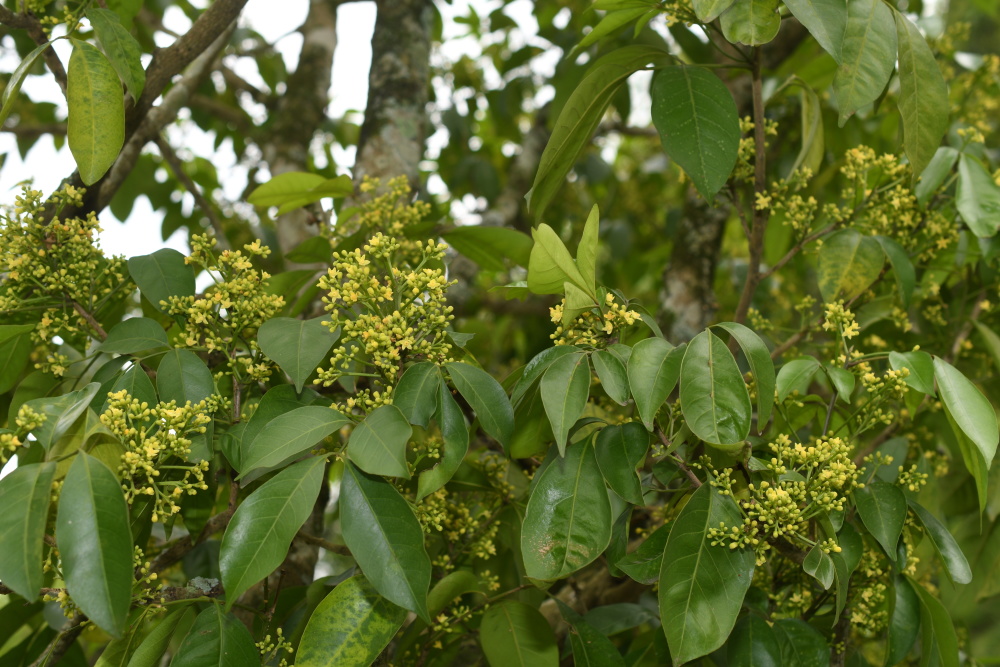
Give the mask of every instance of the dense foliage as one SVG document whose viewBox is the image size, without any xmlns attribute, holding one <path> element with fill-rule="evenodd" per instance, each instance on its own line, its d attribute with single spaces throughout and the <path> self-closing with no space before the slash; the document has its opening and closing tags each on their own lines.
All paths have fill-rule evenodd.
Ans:
<svg viewBox="0 0 1000 667">
<path fill-rule="evenodd" d="M 0 219 L 0 457 L 0 665 L 199 665 L 661 665 L 703 660 L 715 665 L 981 664 L 1000 656 L 994 625 L 1000 556 L 997 449 L 998 288 L 1000 55 L 966 53 L 968 24 L 920 20 L 919 7 L 873 0 L 605 0 L 536 2 L 537 34 L 527 44 L 504 2 L 486 18 L 472 10 L 462 19 L 483 53 L 430 67 L 435 28 L 429 1 L 380 2 L 366 123 L 324 117 L 325 97 L 299 99 L 328 79 L 332 45 L 315 53 L 339 3 L 312 2 L 298 67 L 292 73 L 260 36 L 235 24 L 245 0 L 217 0 L 204 10 L 180 2 L 193 26 L 170 47 L 154 49 L 168 2 L 32 0 L 0 13 L 23 64 L 8 76 L 0 114 L 27 151 L 45 122 L 71 149 L 79 170 L 53 194 L 26 187 Z M 163 235 L 188 228 L 190 253 L 167 249 L 127 259 L 104 255 L 96 238 L 104 207 L 126 218 L 140 194 L 165 213 Z M 181 108 L 250 166 L 244 202 L 227 202 L 210 157 L 175 153 L 168 128 Z M 433 81 L 432 117 L 450 134 L 426 180 L 422 131 L 411 132 Z M 69 118 L 18 93 L 30 71 L 55 78 L 65 91 Z M 540 108 L 539 39 L 561 49 L 550 100 Z M 333 147 L 358 146 L 353 179 L 332 164 Z M 629 123 L 646 80 L 652 128 Z M 67 69 L 51 49 L 50 38 L 73 42 Z M 236 73 L 240 61 L 256 63 L 263 88 Z M 480 224 L 455 224 L 452 213 L 479 206 Z M 413 191 L 436 178 L 441 195 Z"/>
</svg>

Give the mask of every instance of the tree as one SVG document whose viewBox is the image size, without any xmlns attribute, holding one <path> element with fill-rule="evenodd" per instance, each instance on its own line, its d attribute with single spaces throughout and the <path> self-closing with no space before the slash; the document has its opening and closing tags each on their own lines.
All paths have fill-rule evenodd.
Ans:
<svg viewBox="0 0 1000 667">
<path fill-rule="evenodd" d="M 378 1 L 368 104 L 362 125 L 326 114 L 339 1 L 311 1 L 294 72 L 267 42 L 237 22 L 246 0 L 180 3 L 192 26 L 163 49 L 165 2 L 10 3 L 0 19 L 23 64 L 8 75 L 0 115 L 24 152 L 43 134 L 68 142 L 78 168 L 55 193 L 25 188 L 0 222 L 0 450 L 8 472 L 0 481 L 1 659 L 11 664 L 187 665 L 548 664 L 825 664 L 972 663 L 995 655 L 997 504 L 991 465 L 998 442 L 996 297 L 1000 190 L 996 153 L 1000 55 L 962 56 L 967 25 L 949 21 L 937 32 L 909 8 L 879 1 L 613 0 L 535 2 L 536 35 L 524 35 L 512 3 L 459 17 L 483 52 L 448 62 L 431 57 L 443 34 L 437 7 L 426 0 Z M 94 241 L 101 211 L 125 218 L 140 195 L 165 212 L 162 233 L 188 228 L 191 251 L 109 258 Z M 169 128 L 182 111 L 251 166 L 243 202 L 226 201 L 212 160 L 173 145 Z M 65 90 L 69 117 L 18 92 L 28 74 L 51 77 Z M 358 157 L 351 177 L 333 164 L 333 148 L 354 146 Z M 434 155 L 425 146 L 437 126 L 450 138 Z M 51 39 L 73 41 L 68 64 L 51 49 Z M 477 208 L 477 225 L 455 223 L 462 206 Z M 545 45 L 564 55 L 545 77 Z M 985 3 L 976 43 L 996 8 Z M 263 86 L 237 73 L 254 64 Z"/>
</svg>

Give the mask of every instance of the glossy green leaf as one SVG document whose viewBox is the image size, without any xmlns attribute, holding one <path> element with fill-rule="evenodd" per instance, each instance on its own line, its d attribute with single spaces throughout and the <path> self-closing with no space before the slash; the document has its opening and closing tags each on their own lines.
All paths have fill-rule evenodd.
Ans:
<svg viewBox="0 0 1000 667">
<path fill-rule="evenodd" d="M 559 189 L 583 148 L 588 144 L 613 97 L 631 74 L 652 64 L 664 64 L 672 60 L 670 55 L 660 48 L 646 45 L 630 45 L 615 50 L 599 58 L 588 70 L 583 79 L 572 92 L 554 123 L 551 135 L 542 154 L 533 184 L 528 196 L 529 207 L 537 219 L 542 217 L 545 209 Z"/>
<path fill-rule="evenodd" d="M 527 506 L 521 533 L 521 550 L 527 576 L 541 580 L 554 580 L 567 576 L 594 561 L 607 547 L 611 539 L 612 514 L 609 499 L 590 439 L 568 446 L 564 457 L 556 457 L 537 475 Z"/>
<path fill-rule="evenodd" d="M 309 618 L 296 655 L 296 667 L 367 667 L 375 661 L 406 620 L 406 610 L 384 599 L 361 574 L 339 584 L 323 600 Z"/>
<path fill-rule="evenodd" d="M 816 358 L 808 357 L 788 361 L 779 369 L 776 379 L 776 385 L 779 403 L 783 402 L 792 392 L 797 392 L 801 395 L 806 394 L 815 374 L 821 367 Z"/>
<path fill-rule="evenodd" d="M 478 576 L 468 570 L 455 570 L 441 578 L 429 592 L 427 600 L 429 614 L 433 617 L 454 602 L 455 598 L 465 594 L 475 592 L 483 594 L 483 587 Z"/>
<path fill-rule="evenodd" d="M 349 439 L 347 451 L 349 457 L 358 467 L 370 474 L 409 478 L 410 474 L 406 460 L 406 446 L 412 433 L 412 429 L 400 410 L 393 405 L 384 405 L 371 412 L 361 423 L 356 426 Z"/>
<path fill-rule="evenodd" d="M 51 46 L 52 42 L 46 42 L 33 49 L 12 72 L 0 98 L 0 128 L 4 125 L 14 107 L 19 92 L 27 75 L 39 57 Z"/>
<path fill-rule="evenodd" d="M 582 415 L 587 403 L 591 377 L 587 354 L 582 354 L 560 357 L 547 369 L 540 382 L 541 398 L 561 455 L 565 453 L 569 431 Z"/>
<path fill-rule="evenodd" d="M 130 604 L 133 579 L 132 570 L 132 538 L 129 527 L 127 505 L 118 479 L 108 467 L 84 452 L 79 451 L 64 481 L 59 500 L 56 524 L 56 538 L 62 559 L 64 579 L 69 593 L 82 612 L 104 631 L 117 638 L 124 631 Z"/>
<path fill-rule="evenodd" d="M 262 351 L 289 375 L 297 391 L 301 391 L 304 383 L 326 357 L 330 349 L 339 337 L 339 331 L 333 332 L 323 324 L 324 317 L 308 320 L 281 317 L 268 320 L 258 329 L 258 342 Z"/>
<path fill-rule="evenodd" d="M 807 623 L 798 619 L 781 619 L 774 622 L 772 627 L 778 640 L 783 665 L 793 665 L 797 667 L 830 667 L 830 649 L 823 635 Z"/>
<path fill-rule="evenodd" d="M 839 124 L 842 128 L 849 117 L 861 108 L 874 102 L 883 91 L 894 69 L 897 50 L 897 35 L 892 10 L 880 0 L 847 0 L 847 20 L 842 43 L 839 65 L 834 81 L 834 88 L 839 109 Z"/>
<path fill-rule="evenodd" d="M 565 245 L 553 229 L 544 223 L 532 230 L 534 244 L 531 251 L 528 268 L 528 288 L 536 294 L 559 294 L 564 292 L 564 284 L 568 282 L 584 290 L 588 289 L 586 282 Z"/>
<path fill-rule="evenodd" d="M 320 406 L 305 406 L 287 412 L 269 421 L 251 441 L 245 442 L 242 448 L 243 458 L 241 473 L 246 473 L 256 468 L 264 468 L 277 465 L 286 460 L 308 451 L 325 438 L 343 427 L 353 423 L 350 419 L 334 409 Z"/>
<path fill-rule="evenodd" d="M 902 12 L 892 12 L 896 28 L 898 47 L 898 67 L 900 86 L 899 107 L 903 123 L 904 145 L 915 179 L 922 173 L 936 152 L 948 127 L 949 112 L 948 87 L 932 52 L 920 31 Z"/>
<path fill-rule="evenodd" d="M 935 357 L 933 361 L 935 375 L 942 400 L 958 427 L 976 445 L 988 468 L 994 457 L 1000 436 L 995 410 L 981 390 L 953 366 L 942 359 Z"/>
<path fill-rule="evenodd" d="M 653 337 L 637 342 L 633 348 L 627 364 L 627 373 L 630 387 L 640 418 L 647 429 L 653 431 L 655 415 L 676 386 L 681 370 L 681 362 L 685 347 L 674 348 L 668 341 L 658 337 Z"/>
<path fill-rule="evenodd" d="M 834 582 L 835 574 L 835 570 L 833 561 L 829 555 L 825 553 L 820 547 L 814 546 L 808 552 L 803 562 L 803 568 L 805 572 L 820 582 L 824 589 L 829 589 Z"/>
<path fill-rule="evenodd" d="M 820 250 L 817 272 L 817 278 L 824 301 L 831 302 L 839 298 L 849 300 L 859 295 L 877 279 L 885 262 L 883 251 L 878 241 L 872 237 L 863 235 L 851 227 L 834 233 L 825 240 Z"/>
<path fill-rule="evenodd" d="M 720 17 L 720 25 L 724 35 L 729 42 L 744 44 L 750 46 L 758 46 L 770 42 L 777 34 L 782 20 L 778 12 L 779 0 L 736 0 Z"/>
<path fill-rule="evenodd" d="M 573 659 L 575 667 L 625 667 L 625 662 L 621 654 L 615 645 L 610 639 L 587 622 L 583 616 L 557 598 L 557 604 L 564 620 L 570 624 L 569 641 L 573 651 Z"/>
<path fill-rule="evenodd" d="M 87 43 L 73 39 L 74 46 L 67 70 L 67 99 L 68 107 L 67 130 L 68 144 L 75 160 L 83 183 L 89 186 L 101 179 L 117 158 L 124 142 L 124 100 L 120 81 L 116 72 L 105 56 L 99 50 Z"/>
<path fill-rule="evenodd" d="M 610 398 L 621 405 L 626 405 L 629 397 L 629 386 L 626 368 L 619 358 L 607 350 L 595 350 L 591 355 L 591 360 L 602 387 Z"/>
<path fill-rule="evenodd" d="M 972 579 L 972 571 L 964 554 L 955 539 L 941 521 L 914 500 L 908 499 L 909 507 L 924 527 L 939 557 L 945 566 L 945 572 L 952 583 L 965 584 L 970 583 Z"/>
<path fill-rule="evenodd" d="M 920 605 L 918 596 L 906 579 L 897 575 L 893 586 L 894 602 L 887 635 L 887 646 L 886 665 L 897 665 L 905 658 L 914 644 L 919 633 L 920 625 Z"/>
<path fill-rule="evenodd" d="M 562 356 L 579 353 L 581 349 L 568 345 L 561 345 L 548 348 L 534 357 L 525 365 L 521 374 L 511 393 L 511 402 L 515 405 L 519 404 L 529 389 L 533 387 L 552 363 Z"/>
<path fill-rule="evenodd" d="M 114 326 L 108 333 L 107 339 L 102 342 L 98 349 L 106 353 L 129 354 L 170 347 L 167 336 L 162 326 L 154 320 L 143 317 L 137 317 L 128 319 Z"/>
<path fill-rule="evenodd" d="M 867 529 L 883 548 L 889 559 L 896 563 L 896 548 L 906 517 L 906 499 L 901 489 L 897 486 L 876 480 L 854 490 L 854 498 L 858 513 Z"/>
<path fill-rule="evenodd" d="M 589 287 L 588 293 L 592 295 L 596 294 L 596 283 L 597 257 L 599 230 L 599 219 L 600 215 L 598 207 L 595 203 L 585 223 L 584 230 L 577 250 L 576 263 L 586 286 Z"/>
<path fill-rule="evenodd" d="M 176 610 L 161 618 L 158 622 L 141 641 L 132 654 L 126 667 L 159 667 L 159 666 L 177 627 L 194 616 L 194 609 L 189 607 Z"/>
<path fill-rule="evenodd" d="M 847 23 L 847 0 L 786 0 L 785 4 L 791 12 L 825 50 L 839 63 L 841 59 L 841 51 L 843 38 Z"/>
<path fill-rule="evenodd" d="M 915 269 L 905 249 L 895 241 L 885 236 L 874 236 L 873 238 L 878 242 L 891 265 L 904 309 L 908 308 L 916 285 L 916 274 Z"/>
<path fill-rule="evenodd" d="M 32 323 L 22 325 L 0 325 L 0 394 L 5 393 L 16 385 L 22 373 L 30 360 L 30 353 L 34 344 L 31 340 L 30 333 L 35 327 Z"/>
<path fill-rule="evenodd" d="M 956 204 L 959 212 L 971 231 L 978 237 L 985 238 L 993 236 L 1000 228 L 1000 187 L 994 181 L 988 170 L 978 158 L 962 153 L 959 158 L 958 179 L 956 195 Z"/>
<path fill-rule="evenodd" d="M 713 21 L 717 18 L 732 5 L 734 0 L 692 0 L 692 6 L 699 21 L 707 24 Z"/>
<path fill-rule="evenodd" d="M 198 615 L 170 663 L 170 667 L 246 667 L 259 664 L 259 656 L 252 637 L 246 626 L 230 613 L 225 613 L 220 605 L 212 604 Z"/>
<path fill-rule="evenodd" d="M 381 478 L 368 475 L 349 462 L 345 465 L 341 493 L 341 518 L 344 540 L 367 578 L 382 596 L 402 607 L 416 613 L 426 622 L 430 622 L 426 608 L 426 598 L 431 576 L 431 564 L 423 545 L 423 530 L 408 503 L 390 483 Z"/>
<path fill-rule="evenodd" d="M 444 446 L 444 452 L 437 464 L 419 475 L 417 496 L 418 501 L 443 487 L 454 475 L 462 464 L 469 448 L 469 431 L 463 412 L 448 388 L 443 382 L 439 382 L 437 389 L 437 408 L 435 417 L 440 429 Z"/>
<path fill-rule="evenodd" d="M 660 69 L 654 74 L 650 90 L 652 119 L 660 135 L 664 150 L 686 173 L 706 200 L 711 200 L 727 181 L 736 163 L 740 137 L 738 113 L 735 103 L 728 89 L 714 73 L 704 68 L 681 65 Z"/>
<path fill-rule="evenodd" d="M 724 524 L 731 526 L 742 524 L 742 515 L 732 498 L 719 495 L 711 485 L 703 484 L 693 494 L 675 519 L 664 550 L 658 595 L 660 614 L 673 663 L 681 664 L 708 654 L 722 646 L 732 631 L 753 575 L 755 560 L 753 552 L 746 549 L 729 549 L 728 545 L 712 546 L 709 529 Z"/>
<path fill-rule="evenodd" d="M 968 471 L 973 478 L 977 492 L 980 513 L 986 510 L 987 504 L 989 467 L 980 449 L 965 433 L 957 423 L 948 406 L 944 404 L 943 411 L 958 445 L 960 453 Z"/>
<path fill-rule="evenodd" d="M 947 610 L 941 602 L 914 580 L 908 578 L 908 582 L 916 593 L 920 601 L 921 645 L 922 649 L 921 664 L 935 664 L 944 667 L 958 667 L 960 661 L 958 640 L 953 622 Z"/>
<path fill-rule="evenodd" d="M 321 175 L 302 172 L 286 172 L 273 177 L 267 182 L 257 187 L 247 198 L 248 203 L 261 207 L 279 206 L 278 214 L 282 215 L 290 211 L 327 198 L 342 198 L 350 196 L 353 192 L 353 182 L 349 176 L 339 176 L 329 180 Z"/>
<path fill-rule="evenodd" d="M 607 426 L 598 433 L 595 448 L 597 461 L 608 486 L 624 500 L 637 505 L 644 505 L 639 477 L 636 469 L 645 459 L 649 446 L 649 434 L 637 421 L 624 424 Z"/>
<path fill-rule="evenodd" d="M 505 392 L 498 382 L 485 372 L 471 365 L 459 362 L 450 362 L 444 365 L 454 385 L 473 409 L 484 431 L 502 445 L 506 445 L 512 436 L 514 427 L 513 410 Z"/>
<path fill-rule="evenodd" d="M 750 430 L 752 409 L 748 390 L 735 360 L 724 343 L 710 331 L 704 331 L 689 342 L 680 368 L 680 398 L 681 408 L 687 425 L 697 437 L 712 445 L 729 449 L 740 449 Z"/>
<path fill-rule="evenodd" d="M 949 146 L 941 146 L 937 150 L 922 173 L 914 189 L 919 205 L 924 206 L 939 189 L 951 173 L 958 161 L 959 151 Z"/>
<path fill-rule="evenodd" d="M 484 613 L 480 627 L 480 644 L 491 667 L 556 667 L 559 663 L 559 652 L 554 634 L 548 622 L 537 609 L 520 602 L 509 600 L 492 606 Z"/>
<path fill-rule="evenodd" d="M 295 535 L 310 516 L 324 480 L 325 458 L 312 457 L 284 469 L 263 484 L 246 498 L 236 510 L 223 537 L 219 555 L 219 565 L 226 595 L 227 612 L 243 593 L 281 565 Z"/>
<path fill-rule="evenodd" d="M 524 233 L 510 228 L 478 225 L 471 225 L 456 228 L 442 234 L 442 238 L 455 250 L 476 262 L 485 270 L 501 271 L 506 268 L 503 258 L 509 259 L 519 266 L 527 267 L 533 244 L 531 237 Z"/>
<path fill-rule="evenodd" d="M 744 616 L 735 626 L 727 644 L 728 667 L 782 667 L 780 648 L 777 637 L 768 622 L 756 614 L 751 613 Z"/>
<path fill-rule="evenodd" d="M 757 387 L 757 396 L 756 400 L 758 411 L 757 417 L 758 431 L 762 431 L 768 422 L 773 408 L 776 383 L 774 367 L 769 350 L 759 336 L 752 330 L 744 325 L 733 322 L 723 322 L 712 326 L 724 329 L 736 340 L 748 362 Z"/>
<path fill-rule="evenodd" d="M 69 430 L 80 416 L 85 412 L 101 386 L 93 381 L 82 389 L 52 398 L 41 398 L 30 400 L 24 404 L 40 414 L 46 415 L 45 421 L 31 432 L 43 448 L 47 449 Z"/>
<path fill-rule="evenodd" d="M 164 248 L 151 254 L 129 258 L 127 264 L 130 275 L 139 288 L 143 296 L 159 311 L 164 311 L 160 301 L 165 301 L 171 296 L 193 296 L 196 290 L 194 273 L 191 267 L 185 263 L 185 256 L 173 248 Z"/>
<path fill-rule="evenodd" d="M 851 372 L 841 367 L 829 366 L 823 366 L 826 372 L 837 392 L 838 397 L 842 402 L 850 403 L 851 399 L 856 383 L 856 378 Z"/>
<path fill-rule="evenodd" d="M 889 356 L 889 361 L 892 369 L 897 370 L 908 368 L 909 374 L 905 379 L 906 384 L 919 392 L 932 396 L 936 395 L 934 387 L 934 366 L 933 359 L 930 354 L 919 350 L 905 352 L 890 351 Z"/>
<path fill-rule="evenodd" d="M 138 100 L 145 85 L 145 73 L 141 61 L 141 48 L 138 42 L 121 23 L 117 14 L 107 9 L 92 8 L 86 10 L 86 15 L 94 29 L 95 34 L 112 67 L 124 83 L 133 99 Z"/>
<path fill-rule="evenodd" d="M 56 467 L 54 463 L 38 463 L 19 466 L 0 480 L 0 507 L 6 508 L 0 515 L 0 543 L 6 546 L 0 550 L 0 581 L 27 601 L 36 598 L 43 583 L 43 542 L 51 495 L 51 489 Z"/>
<path fill-rule="evenodd" d="M 410 424 L 426 427 L 438 406 L 438 387 L 443 384 L 437 365 L 431 362 L 420 362 L 409 367 L 402 375 L 392 393 L 392 404 L 398 408 Z"/>
<path fill-rule="evenodd" d="M 216 393 L 215 383 L 211 372 L 203 360 L 190 350 L 182 349 L 174 349 L 165 353 L 157 369 L 156 386 L 160 401 L 167 402 L 175 400 L 179 406 L 189 402 L 196 404 Z"/>
<path fill-rule="evenodd" d="M 642 584 L 651 585 L 659 580 L 665 546 L 670 532 L 671 524 L 665 524 L 654 531 L 632 552 L 617 560 L 614 564 L 631 578 Z"/>
</svg>

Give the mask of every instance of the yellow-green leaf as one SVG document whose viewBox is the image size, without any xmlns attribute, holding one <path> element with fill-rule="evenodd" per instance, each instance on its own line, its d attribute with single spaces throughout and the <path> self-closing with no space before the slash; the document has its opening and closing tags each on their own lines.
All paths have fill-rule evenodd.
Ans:
<svg viewBox="0 0 1000 667">
<path fill-rule="evenodd" d="M 904 147 L 912 168 L 912 177 L 915 181 L 928 164 L 935 153 L 948 126 L 949 108 L 948 87 L 931 50 L 917 27 L 899 11 L 893 11 L 897 36 L 900 89 L 899 107 L 903 122 Z"/>
<path fill-rule="evenodd" d="M 92 185 L 102 177 L 116 160 L 124 141 L 124 101 L 122 89 L 118 76 L 108 59 L 96 48 L 82 41 L 72 40 L 74 45 L 67 72 L 67 96 L 68 108 L 67 131 L 70 149 L 76 161 L 81 178 L 85 185 Z"/>
<path fill-rule="evenodd" d="M 834 80 L 834 87 L 839 108 L 839 123 L 842 128 L 850 116 L 863 107 L 874 102 L 883 91 L 894 69 L 897 51 L 897 36 L 892 11 L 882 0 L 847 0 L 847 21 L 842 43 L 840 64 Z"/>
</svg>

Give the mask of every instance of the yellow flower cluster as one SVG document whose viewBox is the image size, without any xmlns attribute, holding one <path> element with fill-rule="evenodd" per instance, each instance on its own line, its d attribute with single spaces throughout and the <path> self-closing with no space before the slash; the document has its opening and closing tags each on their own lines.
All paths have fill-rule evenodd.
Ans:
<svg viewBox="0 0 1000 667">
<path fill-rule="evenodd" d="M 227 356 L 229 369 L 238 377 L 256 381 L 268 379 L 272 368 L 260 351 L 256 339 L 257 330 L 266 321 L 277 315 L 284 306 L 284 297 L 266 293 L 262 284 L 270 277 L 268 273 L 253 269 L 252 257 L 267 257 L 271 250 L 257 241 L 243 246 L 243 250 L 225 250 L 216 257 L 213 250 L 216 240 L 203 235 L 197 235 L 191 238 L 192 254 L 186 258 L 187 263 L 202 266 L 213 279 L 214 283 L 203 295 L 170 297 L 169 303 L 162 302 L 168 313 L 182 318 L 183 330 L 182 339 L 187 346 L 221 351 Z"/>
<path fill-rule="evenodd" d="M 24 404 L 19 409 L 14 421 L 17 428 L 16 432 L 4 429 L 0 436 L 0 466 L 16 453 L 18 448 L 22 446 L 28 433 L 42 425 L 47 419 L 47 415 L 35 411 L 28 405 Z"/>
<path fill-rule="evenodd" d="M 888 588 L 886 581 L 892 573 L 884 558 L 874 549 L 865 549 L 858 567 L 851 579 L 852 601 L 850 608 L 851 622 L 855 630 L 864 636 L 873 637 L 884 631 L 889 619 L 888 615 L 889 611 L 886 599 Z"/>
<path fill-rule="evenodd" d="M 413 264 L 419 262 L 422 251 L 420 241 L 407 239 L 406 231 L 424 221 L 432 211 L 429 202 L 418 200 L 412 200 L 412 192 L 407 178 L 403 176 L 392 178 L 383 189 L 380 179 L 365 176 L 359 188 L 361 194 L 372 195 L 355 209 L 341 212 L 342 221 L 338 223 L 336 231 L 343 238 L 359 231 L 365 232 L 365 236 L 372 236 L 378 233 L 397 238 L 400 246 L 399 257 Z"/>
<path fill-rule="evenodd" d="M 269 633 L 263 639 L 255 644 L 262 658 L 262 664 L 275 664 L 275 660 L 278 667 L 287 667 L 289 664 L 289 659 L 294 653 L 294 647 L 292 642 L 288 639 L 284 637 L 282 627 L 277 627 L 274 639 Z M 279 660 L 277 656 L 284 654 Z"/>
<path fill-rule="evenodd" d="M 823 330 L 836 332 L 845 339 L 850 339 L 855 337 L 860 333 L 859 325 L 856 321 L 852 311 L 844 307 L 843 301 L 835 301 L 825 305 L 825 313 L 823 325 Z"/>
<path fill-rule="evenodd" d="M 108 406 L 100 418 L 102 423 L 118 437 L 126 449 L 120 460 L 118 471 L 127 502 L 131 504 L 141 495 L 154 497 L 152 520 L 156 522 L 179 512 L 180 508 L 177 503 L 184 494 L 193 495 L 208 488 L 203 475 L 209 466 L 209 461 L 189 461 L 192 437 L 206 432 L 206 427 L 217 407 L 216 401 L 209 399 L 193 405 L 189 402 L 180 407 L 173 401 L 152 406 L 133 397 L 124 390 L 109 395 Z"/>
<path fill-rule="evenodd" d="M 615 295 L 609 291 L 605 298 L 604 307 L 600 309 L 594 308 L 584 311 L 571 321 L 565 329 L 562 325 L 565 304 L 565 299 L 550 309 L 550 320 L 558 326 L 550 336 L 555 345 L 574 345 L 597 348 L 602 348 L 609 344 L 617 342 L 622 330 L 640 320 L 641 316 L 638 312 L 628 309 L 627 305 L 617 301 Z"/>
<path fill-rule="evenodd" d="M 487 508 L 475 510 L 464 502 L 455 502 L 447 488 L 443 488 L 424 498 L 415 508 L 417 517 L 427 534 L 441 533 L 448 543 L 454 545 L 461 543 L 462 550 L 476 559 L 485 560 L 496 555 L 495 539 L 501 523 L 493 520 L 493 513 Z M 454 568 L 453 559 L 449 558 L 441 564 L 447 570 Z"/>
<path fill-rule="evenodd" d="M 736 181 L 753 182 L 755 170 L 754 163 L 756 150 L 753 136 L 755 125 L 750 115 L 740 119 L 740 131 L 742 136 L 739 144 L 738 157 L 733 174 L 733 179 Z M 765 118 L 765 137 L 777 136 L 778 130 L 778 122 Z M 769 146 L 769 142 L 765 142 L 765 146 Z"/>
</svg>

